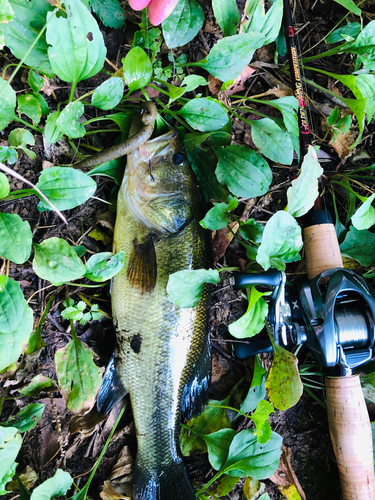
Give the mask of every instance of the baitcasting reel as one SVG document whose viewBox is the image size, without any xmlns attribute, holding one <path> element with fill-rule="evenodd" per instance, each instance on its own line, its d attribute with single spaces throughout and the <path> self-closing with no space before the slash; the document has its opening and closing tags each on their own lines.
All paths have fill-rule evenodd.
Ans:
<svg viewBox="0 0 375 500">
<path fill-rule="evenodd" d="M 292 290 L 286 290 L 286 273 L 272 269 L 263 273 L 250 274 L 237 272 L 233 273 L 230 283 L 234 289 L 238 290 L 254 285 L 268 286 L 274 289 L 269 305 L 268 319 L 276 342 L 286 347 L 306 344 L 313 352 L 327 375 L 334 376 L 350 376 L 353 369 L 364 364 L 372 358 L 375 338 L 375 292 L 369 285 L 365 279 L 351 271 L 341 268 L 333 268 L 321 273 L 312 280 L 296 283 Z M 247 341 L 234 343 L 234 355 L 241 360 L 258 353 L 272 351 L 272 345 L 268 337 L 256 336 Z"/>
</svg>

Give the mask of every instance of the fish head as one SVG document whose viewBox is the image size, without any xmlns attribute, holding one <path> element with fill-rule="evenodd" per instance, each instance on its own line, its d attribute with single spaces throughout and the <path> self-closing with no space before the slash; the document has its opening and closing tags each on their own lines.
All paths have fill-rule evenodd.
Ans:
<svg viewBox="0 0 375 500">
<path fill-rule="evenodd" d="M 179 233 L 192 219 L 194 215 L 194 208 L 197 188 L 195 179 L 177 131 L 171 131 L 166 134 L 147 142 L 128 156 L 128 163 L 124 188 L 124 196 L 125 202 L 133 216 L 158 234 L 172 234 Z"/>
</svg>

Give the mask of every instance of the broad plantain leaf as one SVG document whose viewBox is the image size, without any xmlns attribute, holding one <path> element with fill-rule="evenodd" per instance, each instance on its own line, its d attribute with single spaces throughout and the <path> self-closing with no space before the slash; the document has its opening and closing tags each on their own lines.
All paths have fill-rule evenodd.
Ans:
<svg viewBox="0 0 375 500">
<path fill-rule="evenodd" d="M 260 151 L 265 156 L 273 161 L 286 165 L 291 165 L 293 158 L 293 145 L 289 134 L 278 126 L 272 119 L 268 118 L 252 121 L 251 135 L 255 145 Z"/>
<path fill-rule="evenodd" d="M 211 269 L 207 270 L 203 269 L 197 270 L 184 270 L 176 272 L 170 275 L 167 286 L 168 300 L 181 308 L 194 307 L 200 299 L 202 292 L 205 283 L 210 283 L 217 284 L 220 280 L 219 272 Z"/>
<path fill-rule="evenodd" d="M 110 252 L 101 252 L 103 253 L 98 253 L 90 257 L 86 264 L 86 271 L 84 276 L 89 279 L 96 282 L 103 282 L 110 279 L 120 271 L 124 264 L 125 254 L 124 252 L 119 252 L 114 255 Z"/>
<path fill-rule="evenodd" d="M 58 116 L 55 123 L 57 127 L 60 131 L 65 134 L 70 138 L 79 138 L 84 136 L 86 132 L 85 127 L 79 122 L 79 118 L 83 115 L 84 111 L 84 105 L 80 101 L 76 101 L 68 104 Z"/>
<path fill-rule="evenodd" d="M 250 295 L 246 313 L 236 321 L 229 325 L 228 329 L 231 334 L 232 335 L 237 338 L 249 338 L 259 333 L 264 328 L 264 321 L 268 313 L 268 306 L 262 297 L 269 294 L 269 292 L 262 293 L 257 290 L 255 286 L 251 286 L 248 295 Z"/>
<path fill-rule="evenodd" d="M 220 0 L 213 0 L 212 4 L 214 15 L 218 24 L 223 31 L 224 36 L 228 36 L 235 35 L 237 32 L 238 24 L 240 19 L 239 14 L 238 8 L 235 0 L 228 0 L 224 1 Z"/>
<path fill-rule="evenodd" d="M 352 13 L 358 16 L 361 16 L 362 12 L 360 8 L 352 1 L 354 0 L 333 0 L 337 3 L 343 6 Z"/>
<path fill-rule="evenodd" d="M 203 25 L 204 21 L 204 14 L 201 7 L 196 0 L 179 0 L 179 1 L 173 11 L 162 23 L 163 34 L 167 47 L 171 49 L 185 45 L 191 41 L 196 36 Z"/>
<path fill-rule="evenodd" d="M 18 105 L 17 109 L 19 113 L 23 113 L 31 119 L 36 126 L 39 122 L 42 114 L 41 106 L 37 98 L 30 94 L 25 95 L 20 95 L 18 98 Z"/>
<path fill-rule="evenodd" d="M 0 6 L 0 24 L 3 23 L 8 23 L 14 17 L 14 13 L 10 4 L 8 0 L 3 0 Z"/>
<path fill-rule="evenodd" d="M 365 267 L 370 267 L 375 261 L 375 255 L 374 251 L 375 245 L 375 235 L 367 230 L 359 230 L 352 226 L 351 226 L 340 246 L 340 250 L 343 256 L 352 258 L 356 260 Z"/>
<path fill-rule="evenodd" d="M 65 495 L 73 483 L 73 479 L 69 473 L 62 470 L 58 468 L 55 474 L 52 478 L 46 480 L 42 484 L 35 488 L 31 495 L 30 500 L 50 500 L 55 497 L 61 495 Z"/>
<path fill-rule="evenodd" d="M 375 194 L 373 194 L 360 206 L 352 217 L 352 222 L 354 227 L 359 230 L 368 229 L 375 224 L 375 210 L 372 206 L 372 203 L 375 198 Z"/>
<path fill-rule="evenodd" d="M 245 33 L 224 38 L 218 41 L 211 51 L 206 59 L 195 64 L 200 66 L 217 78 L 223 82 L 234 79 L 242 72 L 252 59 L 255 50 L 263 46 L 265 37 L 256 31 L 252 33 Z"/>
<path fill-rule="evenodd" d="M 297 366 L 298 360 L 296 356 L 280 346 L 275 342 L 271 340 L 273 345 L 274 357 L 266 382 L 267 395 L 272 404 L 279 410 L 284 411 L 295 405 L 299 400 L 303 392 L 303 385 L 300 378 Z"/>
<path fill-rule="evenodd" d="M 0 97 L 1 101 L 0 112 L 0 130 L 3 130 L 10 122 L 16 118 L 15 112 L 14 112 L 16 104 L 16 93 L 7 81 L 0 77 Z"/>
<path fill-rule="evenodd" d="M 6 175 L 1 172 L 0 173 L 0 199 L 7 197 L 10 191 L 10 186 L 9 181 Z M 1 256 L 1 251 L 2 243 L 0 240 L 0 254 Z"/>
<path fill-rule="evenodd" d="M 264 2 L 261 0 L 247 0 L 245 6 L 245 11 L 249 20 L 244 22 L 241 27 L 241 32 L 248 33 L 255 31 L 260 32 L 265 38 L 263 45 L 266 45 L 276 40 L 279 34 L 283 15 L 283 0 L 275 0 L 266 14 L 264 10 Z"/>
<path fill-rule="evenodd" d="M 8 277 L 0 274 L 0 332 L 9 333 L 16 329 L 20 323 L 22 318 L 19 313 L 24 310 L 24 296 L 19 283 Z"/>
<path fill-rule="evenodd" d="M 205 442 L 207 446 L 208 456 L 210 463 L 214 469 L 219 470 L 227 460 L 229 448 L 232 441 L 237 432 L 234 429 L 224 428 L 210 434 L 202 434 L 201 437 Z"/>
<path fill-rule="evenodd" d="M 35 427 L 43 414 L 45 407 L 45 405 L 41 403 L 35 403 L 27 405 L 27 407 L 19 411 L 16 415 L 12 416 L 6 421 L 0 425 L 8 427 L 13 427 L 17 428 L 19 432 L 25 432 Z"/>
<path fill-rule="evenodd" d="M 250 417 L 254 423 L 256 427 L 257 433 L 257 439 L 260 444 L 265 444 L 270 438 L 272 433 L 270 425 L 268 419 L 269 415 L 274 411 L 274 407 L 267 401 L 263 399 L 259 403 L 254 413 Z"/>
<path fill-rule="evenodd" d="M 102 69 L 106 54 L 106 50 L 102 34 L 95 19 L 84 4 L 80 1 L 70 0 L 64 0 L 66 15 L 57 17 L 56 13 L 49 13 L 47 16 L 48 21 L 46 38 L 49 45 L 48 52 L 49 59 L 53 70 L 62 81 L 76 83 L 82 80 L 87 79 L 95 75 Z"/>
<path fill-rule="evenodd" d="M 86 271 L 86 266 L 84 265 L 68 242 L 60 238 L 53 237 L 42 241 L 42 244 L 34 244 L 35 255 L 33 262 L 33 268 L 35 273 L 42 278 L 50 281 L 53 283 L 64 283 L 82 277 Z"/>
<path fill-rule="evenodd" d="M 52 167 L 43 170 L 36 185 L 49 200 L 60 210 L 66 210 L 74 208 L 86 202 L 96 191 L 96 183 L 90 176 L 78 170 L 67 167 Z M 51 208 L 42 198 L 37 206 L 41 210 L 51 210 Z"/>
<path fill-rule="evenodd" d="M 56 122 L 60 115 L 60 111 L 56 111 L 48 116 L 44 132 L 47 143 L 52 144 L 53 144 L 60 140 L 63 136 L 63 132 L 57 127 Z"/>
<path fill-rule="evenodd" d="M 10 482 L 14 474 L 17 464 L 15 461 L 22 444 L 22 438 L 18 431 L 15 427 L 0 427 L 0 495 L 5 495 L 8 493 L 5 489 L 6 482 Z"/>
<path fill-rule="evenodd" d="M 206 132 L 218 130 L 224 127 L 229 122 L 229 117 L 227 113 L 223 108 L 216 100 L 204 98 L 196 98 L 189 101 L 183 106 L 179 112 L 186 120 L 189 125 L 202 132 Z"/>
<path fill-rule="evenodd" d="M 323 170 L 320 165 L 318 159 L 317 154 L 313 146 L 309 145 L 307 153 L 304 157 L 301 167 L 301 171 L 297 179 L 293 180 L 291 186 L 287 191 L 288 206 L 287 207 L 288 212 L 295 217 L 300 217 L 308 212 L 313 206 L 315 201 L 319 194 L 318 187 L 318 179 L 323 174 Z"/>
<path fill-rule="evenodd" d="M 12 147 L 20 149 L 31 159 L 35 159 L 36 155 L 33 151 L 29 150 L 26 146 L 28 145 L 35 146 L 35 139 L 29 130 L 18 128 L 12 130 L 9 135 L 8 138 L 9 143 Z"/>
<path fill-rule="evenodd" d="M 243 412 L 248 413 L 254 411 L 258 405 L 260 401 L 264 399 L 266 396 L 265 379 L 266 381 L 267 372 L 262 366 L 257 355 L 254 358 L 254 371 L 252 380 L 250 388 L 248 393 L 246 397 L 242 403 L 240 409 Z"/>
<path fill-rule="evenodd" d="M 41 374 L 39 374 L 32 378 L 31 382 L 25 386 L 21 389 L 19 389 L 19 393 L 24 396 L 31 397 L 38 397 L 40 393 L 44 391 L 49 392 L 58 390 L 57 386 L 55 381 Z"/>
<path fill-rule="evenodd" d="M 32 244 L 32 234 L 30 225 L 27 221 L 23 221 L 18 214 L 5 214 L 0 212 L 0 256 L 18 264 L 23 264 L 30 256 Z"/>
<path fill-rule="evenodd" d="M 261 244 L 259 247 L 256 260 L 266 271 L 271 267 L 281 270 L 285 270 L 285 263 L 301 260 L 299 253 L 303 245 L 301 233 L 301 229 L 294 218 L 288 213 L 284 211 L 278 211 L 270 218 L 265 227 Z"/>
<path fill-rule="evenodd" d="M 122 61 L 123 67 L 123 74 L 125 82 L 128 86 L 131 92 L 145 87 L 149 82 L 152 76 L 152 64 L 148 56 L 142 48 L 138 47 L 133 47 Z"/>
<path fill-rule="evenodd" d="M 125 25 L 125 18 L 124 13 L 119 0 L 90 0 L 90 4 L 93 10 L 97 15 L 100 19 L 104 25 L 114 29 L 122 29 Z"/>
<path fill-rule="evenodd" d="M 28 56 L 24 59 L 26 54 L 45 25 L 47 14 L 53 11 L 53 7 L 44 0 L 11 0 L 11 5 L 14 12 L 14 18 L 8 23 L 2 24 L 1 30 L 5 36 L 5 42 L 17 59 L 24 60 L 25 64 L 45 74 L 49 77 L 53 77 L 53 70 L 51 66 L 47 52 L 48 48 L 46 41 L 45 34 L 42 35 L 32 49 Z"/>
<path fill-rule="evenodd" d="M 67 408 L 73 412 L 83 414 L 92 409 L 95 403 L 97 393 L 102 381 L 102 373 L 100 368 L 96 366 L 93 360 L 93 353 L 78 339 L 76 335 L 73 335 L 73 339 L 65 346 L 61 349 L 57 350 L 55 356 L 56 370 L 60 385 L 62 394 L 66 402 Z"/>
<path fill-rule="evenodd" d="M 223 228 L 227 226 L 230 221 L 228 217 L 228 211 L 234 210 L 238 205 L 238 201 L 235 197 L 229 204 L 225 203 L 220 203 L 216 204 L 213 208 L 208 211 L 204 218 L 200 223 L 205 229 L 218 230 Z"/>
<path fill-rule="evenodd" d="M 371 74 L 360 74 L 355 76 L 356 85 L 360 91 L 362 96 L 366 99 L 365 110 L 367 117 L 367 121 L 369 124 L 372 119 L 375 112 L 375 75 Z"/>
<path fill-rule="evenodd" d="M 362 63 L 367 69 L 371 71 L 375 70 L 375 19 L 365 26 L 365 28 L 361 31 L 356 39 L 353 43 L 349 45 L 345 44 L 343 51 L 347 52 L 351 52 L 359 55 Z"/>
<path fill-rule="evenodd" d="M 117 77 L 113 77 L 104 82 L 98 87 L 95 90 L 93 94 L 91 104 L 103 110 L 107 110 L 112 109 L 118 105 L 122 98 L 124 89 L 124 86 L 121 78 Z"/>
<path fill-rule="evenodd" d="M 214 148 L 215 153 L 219 159 L 218 165 L 215 172 L 219 182 L 226 185 L 231 192 L 236 196 L 246 198 L 252 198 L 266 193 L 272 181 L 272 173 L 268 164 L 261 155 L 245 146 L 232 145 L 225 148 Z"/>
</svg>

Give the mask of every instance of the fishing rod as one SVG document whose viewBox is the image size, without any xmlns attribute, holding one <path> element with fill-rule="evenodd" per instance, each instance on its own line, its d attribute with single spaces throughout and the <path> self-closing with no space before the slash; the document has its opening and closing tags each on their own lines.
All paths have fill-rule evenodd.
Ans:
<svg viewBox="0 0 375 500">
<path fill-rule="evenodd" d="M 270 304 L 268 317 L 276 342 L 285 346 L 306 344 L 314 354 L 324 371 L 329 429 L 339 471 L 343 500 L 375 500 L 375 485 L 371 427 L 359 377 L 354 371 L 373 358 L 375 338 L 375 292 L 363 277 L 349 270 L 344 269 L 338 241 L 332 220 L 328 212 L 322 209 L 321 200 L 318 196 L 313 208 L 304 216 L 303 237 L 308 281 L 294 283 L 294 290 L 286 296 L 285 292 L 286 274 L 272 269 L 261 274 L 233 273 L 232 286 L 236 289 L 242 289 L 252 285 L 263 285 L 274 289 Z M 294 93 L 299 105 L 298 111 L 301 151 L 302 158 L 311 146 L 311 132 L 307 114 L 306 103 L 299 64 L 289 0 L 283 0 L 285 37 L 288 51 L 290 72 Z M 244 343 L 234 343 L 234 355 L 242 360 L 257 353 L 272 351 L 272 344 L 267 338 L 256 337 Z"/>
</svg>

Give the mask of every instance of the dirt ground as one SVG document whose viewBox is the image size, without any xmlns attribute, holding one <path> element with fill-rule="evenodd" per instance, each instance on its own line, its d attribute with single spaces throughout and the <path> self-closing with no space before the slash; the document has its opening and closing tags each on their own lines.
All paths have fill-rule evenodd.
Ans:
<svg viewBox="0 0 375 500">
<path fill-rule="evenodd" d="M 46 412 L 36 428 L 25 435 L 19 459 L 19 471 L 29 466 L 36 471 L 41 481 L 51 476 L 58 466 L 66 469 L 73 476 L 78 486 L 83 486 L 98 457 L 119 410 L 115 408 L 107 420 L 102 421 L 94 409 L 91 413 L 91 420 L 84 423 L 67 410 L 60 393 L 56 392 L 49 397 L 45 395 L 40 401 L 46 404 Z M 337 469 L 328 430 L 326 411 L 317 399 L 324 403 L 323 391 L 316 390 L 314 398 L 305 392 L 298 404 L 285 412 L 275 411 L 270 418 L 272 428 L 283 436 L 284 445 L 290 448 L 292 453 L 291 464 L 308 500 L 340 500 L 341 493 Z M 35 197 L 0 203 L 0 209 L 4 212 L 18 214 L 31 225 L 36 243 L 53 236 L 63 237 L 72 244 L 82 244 L 92 253 L 108 250 L 110 243 L 96 240 L 87 235 L 95 228 L 106 234 L 110 241 L 115 216 L 103 202 L 93 199 L 73 210 L 66 211 L 68 225 L 64 225 L 53 212 L 38 212 Z M 222 399 L 243 375 L 252 372 L 252 361 L 237 361 L 231 354 L 231 342 L 228 336 L 228 325 L 242 315 L 246 309 L 246 301 L 236 292 L 219 283 L 212 294 L 210 333 L 213 349 L 213 381 L 211 395 L 212 399 Z M 4 402 L 1 419 L 5 419 L 33 400 L 19 397 L 18 390 L 34 376 L 41 373 L 56 380 L 54 353 L 71 339 L 69 323 L 61 317 L 60 312 L 67 294 L 76 299 L 79 292 L 89 297 L 91 292 L 84 288 L 61 287 L 55 297 L 42 329 L 42 337 L 47 345 L 36 359 L 28 360 L 27 365 L 11 379 L 2 382 L 2 387 L 7 387 L 9 399 Z M 296 0 L 293 9 L 301 52 L 315 45 L 348 12 L 332 0 Z M 117 431 L 98 469 L 89 494 L 91 500 L 98 500 L 103 481 L 117 474 L 112 471 L 115 464 L 122 475 L 131 470 L 130 456 L 135 456 L 136 445 L 131 410 L 127 408 Z M 293 168 L 284 168 L 273 164 L 273 180 L 271 192 L 246 207 L 250 216 L 265 223 L 273 213 L 286 205 L 286 190 L 297 171 Z M 32 272 L 31 261 L 23 265 L 11 264 L 9 276 L 19 282 L 33 310 L 35 320 L 39 319 L 52 292 L 57 290 Z M 70 145 L 63 142 L 46 151 L 41 137 L 36 134 L 35 161 L 22 154 L 14 169 L 35 184 L 44 161 L 51 161 L 57 165 L 65 165 L 71 163 L 72 153 Z M 93 351 L 100 366 L 105 366 L 112 352 L 114 334 L 111 321 L 105 318 L 77 328 L 78 335 Z M 288 78 L 280 73 L 273 60 L 273 44 L 269 49 L 257 51 L 255 60 L 265 63 L 256 77 L 249 81 L 244 92 L 254 95 L 267 91 L 277 79 L 289 85 Z M 173 51 L 177 57 L 183 51 L 190 60 L 199 60 L 216 41 L 220 32 L 210 12 L 210 7 L 205 3 L 206 23 L 196 39 L 186 47 Z M 107 58 L 117 65 L 128 50 L 135 30 L 135 26 L 128 22 L 124 34 L 101 26 L 108 49 Z M 330 100 L 308 87 L 312 125 L 319 139 L 325 135 L 321 127 L 321 117 L 325 109 L 335 107 Z M 213 471 L 205 455 L 196 455 L 185 459 L 192 480 L 202 484 L 212 477 Z M 324 69 L 337 73 L 347 73 L 351 62 L 348 54 L 325 59 L 321 64 Z M 234 240 L 219 261 L 219 265 L 237 265 L 247 257 Z M 57 88 L 49 100 L 51 111 L 57 107 L 57 100 L 67 100 L 69 89 L 56 78 L 54 82 Z M 110 299 L 108 286 L 94 291 L 101 308 L 110 316 Z M 95 196 L 108 201 L 114 184 L 97 177 L 98 189 Z M 367 130 L 368 138 L 359 146 L 369 157 L 368 164 L 374 163 L 372 139 L 374 130 Z M 236 144 L 250 143 L 247 129 L 234 124 L 233 135 Z M 76 92 L 78 96 L 95 87 L 99 81 L 80 82 Z M 273 500 L 283 498 L 273 483 L 266 480 L 267 492 Z M 313 74 L 305 75 L 324 87 L 333 84 L 329 79 Z M 242 480 L 227 498 L 234 500 L 242 499 Z M 340 161 L 333 149 L 326 145 L 325 151 L 338 159 L 327 169 L 334 171 Z M 21 72 L 14 82 L 17 91 L 26 88 Z M 303 349 L 299 355 L 301 363 L 313 363 Z M 290 281 L 295 279 L 296 265 L 287 268 Z M 241 417 L 236 421 L 239 429 L 246 427 L 245 419 Z M 20 181 L 12 181 L 12 189 L 24 188 Z M 371 11 L 371 0 L 360 6 L 365 11 Z M 94 144 L 98 147 L 107 147 L 99 136 Z M 18 497 L 14 492 L 4 496 L 6 500 Z M 340 205 L 341 215 L 345 215 L 345 205 Z M 263 363 L 269 364 L 268 356 L 263 355 Z M 349 158 L 343 168 L 351 169 Z M 127 9 L 130 20 L 136 15 Z M 311 54 L 324 49 L 320 45 Z M 327 206 L 332 203 L 327 195 Z M 4 59 L 11 59 L 10 52 Z M 242 10 L 244 2 L 238 2 Z M 168 49 L 163 48 L 165 58 Z"/>
</svg>

